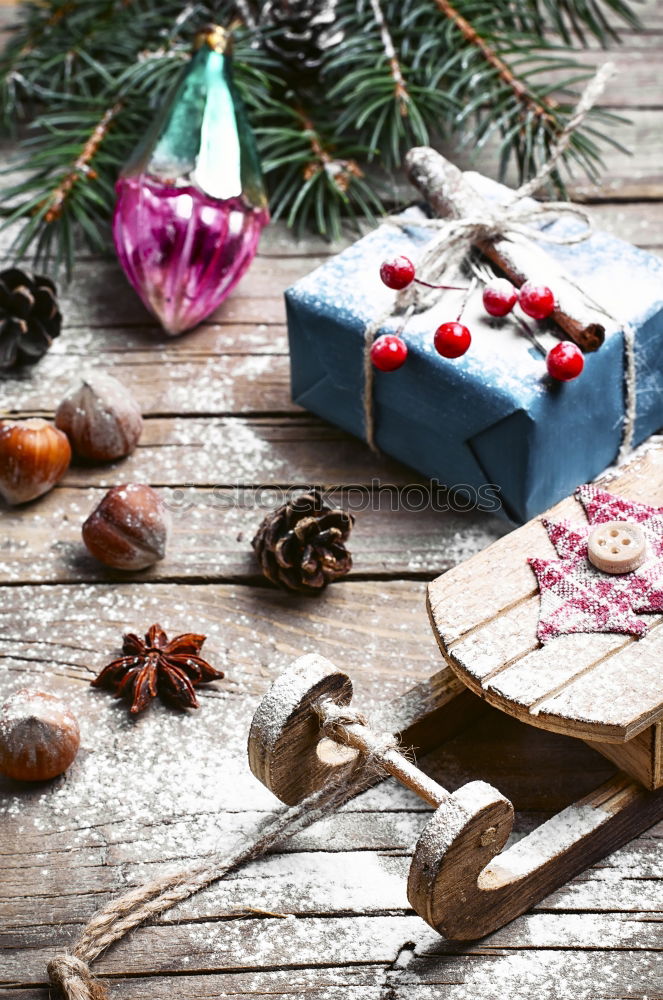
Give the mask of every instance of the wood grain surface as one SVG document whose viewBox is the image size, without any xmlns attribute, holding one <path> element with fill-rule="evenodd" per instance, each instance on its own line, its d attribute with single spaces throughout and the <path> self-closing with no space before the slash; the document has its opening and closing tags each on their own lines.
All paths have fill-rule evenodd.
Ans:
<svg viewBox="0 0 663 1000">
<path fill-rule="evenodd" d="M 659 684 L 662 657 L 661 614 L 648 616 L 650 631 L 640 640 L 614 633 L 563 635 L 541 647 L 536 635 L 540 604 L 538 587 L 527 558 L 556 558 L 556 552 L 540 519 L 534 519 L 430 584 L 428 594 L 430 613 L 446 660 L 468 687 L 497 707 L 533 725 L 591 740 L 624 744 L 657 723 L 663 713 L 663 687 Z M 663 444 L 649 440 L 618 473 L 611 473 L 598 484 L 615 495 L 657 506 L 663 505 Z M 554 522 L 565 520 L 586 525 L 586 518 L 578 501 L 568 497 L 545 514 Z M 501 582 L 499 588 L 488 585 L 497 566 Z"/>
<path fill-rule="evenodd" d="M 245 745 L 252 713 L 271 680 L 300 653 L 318 651 L 353 676 L 356 706 L 385 719 L 403 691 L 440 673 L 440 656 L 425 613 L 425 583 L 505 535 L 505 523 L 485 515 L 427 511 L 417 514 L 375 503 L 376 481 L 401 487 L 420 481 L 401 465 L 376 459 L 362 444 L 300 411 L 290 403 L 282 289 L 336 248 L 271 228 L 251 272 L 209 323 L 179 340 L 162 337 L 111 260 L 84 259 L 63 296 L 66 324 L 62 337 L 32 375 L 0 381 L 0 413 L 51 415 L 67 385 L 85 366 L 110 370 L 136 391 L 147 414 L 140 449 L 127 462 L 104 468 L 72 467 L 61 487 L 20 513 L 0 508 L 0 696 L 27 684 L 63 694 L 82 722 L 82 751 L 67 777 L 29 790 L 0 779 L 0 995 L 9 1000 L 47 1000 L 45 961 L 76 935 L 98 906 L 151 875 L 204 853 L 222 839 L 248 834 L 276 802 L 248 770 Z M 431 811 L 391 780 L 367 792 L 275 853 L 200 894 L 110 950 L 97 964 L 115 1000 L 208 1000 L 215 997 L 342 1000 L 637 1000 L 663 998 L 663 828 L 660 824 L 572 880 L 504 929 L 470 945 L 452 944 L 436 935 L 408 906 L 405 887 L 412 850 Z M 597 224 L 656 252 L 663 252 L 663 2 L 650 0 L 639 7 L 647 31 L 627 33 L 615 56 L 621 70 L 604 101 L 632 120 L 615 134 L 635 151 L 632 158 L 610 150 L 600 186 L 575 178 L 574 193 L 589 201 Z M 480 777 L 498 787 L 518 807 L 514 840 L 613 775 L 613 765 L 578 740 L 533 729 L 486 706 L 464 732 L 447 740 L 440 722 L 439 747 L 422 765 L 447 788 Z M 248 545 L 266 501 L 258 486 L 282 489 L 313 482 L 364 497 L 353 539 L 355 572 L 315 601 L 278 594 L 259 579 Z M 173 633 L 193 629 L 208 634 L 208 658 L 227 675 L 201 694 L 201 711 L 183 716 L 157 704 L 142 718 L 130 720 L 124 706 L 88 682 L 116 652 L 123 630 L 142 630 L 155 620 Z M 80 543 L 80 524 L 106 486 L 130 479 L 151 482 L 166 493 L 174 509 L 175 533 L 166 561 L 127 581 L 91 562 Z M 460 153 L 461 164 L 494 172 L 495 156 L 472 157 L 467 143 Z M 8 262 L 11 233 L 1 235 L 0 256 Z M 13 15 L 0 0 L 0 25 Z M 594 65 L 604 54 L 592 49 L 586 61 Z"/>
</svg>

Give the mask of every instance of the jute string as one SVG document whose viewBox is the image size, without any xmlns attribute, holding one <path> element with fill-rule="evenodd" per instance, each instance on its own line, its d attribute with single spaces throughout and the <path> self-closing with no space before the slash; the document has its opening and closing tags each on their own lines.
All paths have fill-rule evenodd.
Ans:
<svg viewBox="0 0 663 1000">
<path fill-rule="evenodd" d="M 550 155 L 532 179 L 518 188 L 508 204 L 491 206 L 480 218 L 470 216 L 458 219 L 431 219 L 414 221 L 401 216 L 389 216 L 383 221 L 401 228 L 429 228 L 435 232 L 417 264 L 417 274 L 425 282 L 438 283 L 449 267 L 460 269 L 477 242 L 499 238 L 507 238 L 512 241 L 534 241 L 562 245 L 572 245 L 588 238 L 592 230 L 591 219 L 585 210 L 571 203 L 554 201 L 533 201 L 531 197 L 556 168 L 574 133 L 598 99 L 615 70 L 614 63 L 605 63 L 590 81 L 581 96 L 574 112 L 552 148 Z M 377 451 L 374 409 L 374 371 L 371 359 L 371 350 L 376 336 L 385 323 L 393 317 L 400 317 L 402 330 L 413 313 L 430 308 L 439 297 L 439 292 L 413 283 L 397 294 L 391 307 L 380 316 L 366 324 L 364 332 L 363 375 L 363 407 L 365 440 L 373 451 Z M 619 462 L 631 451 L 636 409 L 636 389 L 634 334 L 629 325 L 619 324 L 623 327 L 625 350 L 625 377 L 624 381 L 625 415 L 619 457 Z M 568 214 L 580 218 L 585 224 L 585 229 L 576 234 L 562 236 L 541 231 L 536 225 Z M 604 308 L 599 307 L 604 314 L 615 320 Z"/>
<path fill-rule="evenodd" d="M 215 852 L 201 861 L 187 863 L 171 873 L 141 885 L 99 910 L 91 919 L 70 951 L 58 954 L 51 959 L 47 967 L 50 984 L 59 989 L 66 1000 L 109 1000 L 106 988 L 90 971 L 90 964 L 112 944 L 143 923 L 186 899 L 245 864 L 265 854 L 270 848 L 294 835 L 331 813 L 345 800 L 366 787 L 368 767 L 382 774 L 381 759 L 398 745 L 393 735 L 378 736 L 372 733 L 369 753 L 360 755 L 354 767 L 340 769 L 339 776 L 295 806 L 283 809 L 262 823 L 251 840 L 233 850 Z M 342 724 L 366 724 L 364 717 L 343 706 L 341 710 L 333 702 L 321 702 L 316 707 L 320 720 L 322 733 L 332 738 Z"/>
</svg>

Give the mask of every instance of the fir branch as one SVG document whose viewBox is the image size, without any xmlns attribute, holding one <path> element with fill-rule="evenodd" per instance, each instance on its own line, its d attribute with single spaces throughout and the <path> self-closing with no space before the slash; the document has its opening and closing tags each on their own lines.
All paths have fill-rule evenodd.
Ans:
<svg viewBox="0 0 663 1000">
<path fill-rule="evenodd" d="M 123 106 L 122 101 L 118 101 L 105 111 L 87 139 L 80 153 L 76 158 L 70 169 L 66 171 L 58 184 L 45 201 L 44 222 L 49 225 L 61 217 L 66 202 L 76 182 L 82 179 L 94 180 L 98 176 L 92 166 L 93 161 L 113 122 L 117 118 Z"/>
<path fill-rule="evenodd" d="M 405 58 L 407 32 L 401 21 L 401 13 L 396 3 L 382 4 L 383 16 L 398 60 L 399 70 L 407 90 L 407 114 L 403 114 L 403 104 L 394 85 L 393 68 L 383 42 L 382 32 L 370 5 L 366 11 L 362 2 L 343 0 L 339 25 L 345 35 L 345 43 L 329 54 L 325 64 L 325 77 L 334 82 L 329 93 L 329 101 L 339 109 L 335 112 L 336 131 L 341 134 L 356 133 L 367 148 L 369 161 L 379 155 L 386 166 L 399 166 L 406 149 L 415 144 L 428 144 L 432 129 L 452 111 L 457 111 L 457 105 L 444 88 L 429 84 L 424 75 L 415 71 L 412 61 Z"/>
<path fill-rule="evenodd" d="M 303 172 L 303 178 L 306 183 L 322 171 L 326 172 L 334 185 L 343 193 L 347 192 L 353 178 L 363 178 L 364 174 L 355 159 L 340 159 L 333 157 L 329 149 L 325 148 L 312 120 L 302 108 L 298 107 L 296 112 L 300 120 L 303 132 L 310 142 L 312 158 L 305 166 Z"/>
<path fill-rule="evenodd" d="M 447 0 L 434 0 L 437 6 L 443 15 L 451 21 L 468 43 L 476 48 L 489 65 L 493 67 L 499 77 L 525 107 L 538 117 L 556 125 L 552 104 L 548 101 L 537 100 L 530 91 L 524 81 L 518 77 L 501 57 L 478 32 L 474 26 Z"/>
<path fill-rule="evenodd" d="M 283 218 L 298 231 L 310 227 L 332 240 L 341 237 L 343 217 L 362 217 L 374 221 L 382 211 L 382 203 L 374 187 L 365 177 L 355 157 L 366 150 L 350 146 L 342 150 L 333 149 L 325 134 L 325 128 L 315 124 L 310 112 L 306 110 L 297 95 L 291 94 L 289 106 L 270 101 L 271 112 L 279 123 L 272 126 L 264 125 L 256 131 L 263 158 L 263 168 L 267 177 L 273 176 L 270 205 L 273 219 Z M 280 123 L 283 112 L 288 115 L 291 124 L 285 131 Z"/>
<path fill-rule="evenodd" d="M 521 7 L 530 28 L 542 34 L 546 29 L 550 29 L 569 45 L 576 40 L 585 46 L 588 34 L 594 37 L 604 48 L 608 41 L 619 41 L 619 33 L 617 28 L 610 24 L 599 3 L 593 0 L 536 0 L 524 0 L 516 6 Z M 636 13 L 622 0 L 602 0 L 605 7 L 631 29 L 642 30 L 642 25 Z"/>
<path fill-rule="evenodd" d="M 615 24 L 638 25 L 627 0 L 398 0 L 338 0 L 333 34 L 345 40 L 324 50 L 321 71 L 294 80 L 283 59 L 267 43 L 270 30 L 262 11 L 280 0 L 191 0 L 184 8 L 181 0 L 36 0 L 22 4 L 23 19 L 0 58 L 0 125 L 13 126 L 29 120 L 33 133 L 14 167 L 28 174 L 4 195 L 5 224 L 23 223 L 14 252 L 35 248 L 38 256 L 53 253 L 71 266 L 78 231 L 95 250 L 107 245 L 117 172 L 150 121 L 189 52 L 193 34 L 211 20 L 226 24 L 243 15 L 246 27 L 236 32 L 235 56 L 236 80 L 254 125 L 269 186 L 272 213 L 299 228 L 309 225 L 330 236 L 338 235 L 345 215 L 373 217 L 383 210 L 383 200 L 373 178 L 364 177 L 366 163 L 379 156 L 383 165 L 397 168 L 407 147 L 463 133 L 475 148 L 496 143 L 502 171 L 515 161 L 520 177 L 533 175 L 573 113 L 579 84 L 592 73 L 573 53 L 554 44 L 592 37 L 602 44 L 616 36 Z M 581 167 L 591 178 L 600 175 L 602 150 L 617 117 L 596 107 L 580 130 L 574 132 L 565 155 L 565 168 Z M 104 116 L 120 103 L 121 107 L 108 122 Z M 315 8 L 324 0 L 298 0 Z"/>
<path fill-rule="evenodd" d="M 396 53 L 390 31 L 385 19 L 379 0 L 370 0 L 375 19 L 379 29 L 381 41 L 394 83 L 394 96 L 399 105 L 401 115 L 405 118 L 408 114 L 408 106 L 411 99 L 403 75 L 399 59 Z"/>
</svg>

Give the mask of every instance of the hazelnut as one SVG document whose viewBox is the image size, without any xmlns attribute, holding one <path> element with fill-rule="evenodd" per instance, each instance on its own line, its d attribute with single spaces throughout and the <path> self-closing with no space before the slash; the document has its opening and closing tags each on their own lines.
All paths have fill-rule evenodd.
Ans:
<svg viewBox="0 0 663 1000">
<path fill-rule="evenodd" d="M 21 421 L 0 421 L 0 494 L 9 504 L 22 504 L 47 492 L 62 478 L 68 467 L 71 459 L 71 450 L 67 435 L 42 418 L 33 418 Z"/>
<path fill-rule="evenodd" d="M 80 385 L 69 392 L 59 405 L 55 418 L 56 426 L 67 434 L 75 454 L 82 459 L 104 462 L 128 456 L 135 448 L 142 432 L 143 420 L 138 402 L 128 389 L 112 376 L 97 371 L 86 376 Z"/>
<path fill-rule="evenodd" d="M 139 484 L 125 484 L 110 489 L 83 525 L 82 531 L 83 539 L 90 553 L 106 565 L 122 570 L 137 570 L 147 567 L 164 557 L 170 525 L 170 516 L 158 494 L 150 486 Z"/>
<path fill-rule="evenodd" d="M 61 774 L 70 766 L 77 754 L 80 744 L 80 734 L 77 720 L 70 710 L 55 696 L 42 692 L 22 689 L 12 694 L 0 711 L 0 773 L 14 779 L 26 781 L 40 781 L 49 779 Z"/>
</svg>

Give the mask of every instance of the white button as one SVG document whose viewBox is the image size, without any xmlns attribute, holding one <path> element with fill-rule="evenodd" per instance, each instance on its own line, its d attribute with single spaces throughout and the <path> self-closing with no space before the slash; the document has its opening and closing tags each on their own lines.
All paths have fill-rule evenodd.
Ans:
<svg viewBox="0 0 663 1000">
<path fill-rule="evenodd" d="M 623 574 L 636 570 L 646 559 L 646 541 L 642 530 L 637 523 L 626 521 L 611 521 L 596 526 L 588 537 L 588 556 L 591 563 L 601 571 L 612 574 Z"/>
</svg>

